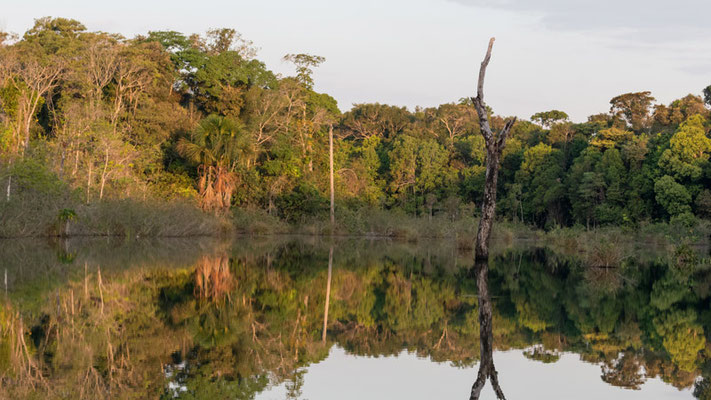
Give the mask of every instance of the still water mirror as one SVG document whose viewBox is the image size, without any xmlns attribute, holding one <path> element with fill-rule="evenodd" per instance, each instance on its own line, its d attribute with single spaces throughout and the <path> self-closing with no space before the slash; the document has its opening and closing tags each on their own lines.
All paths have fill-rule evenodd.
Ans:
<svg viewBox="0 0 711 400">
<path fill-rule="evenodd" d="M 711 331 L 711 269 L 705 261 L 709 250 L 693 246 L 659 247 L 643 243 L 606 243 L 580 250 L 526 240 L 495 244 L 485 280 L 473 269 L 471 252 L 444 241 L 406 243 L 380 240 L 287 237 L 241 238 L 228 242 L 200 240 L 122 241 L 94 239 L 58 242 L 6 241 L 0 245 L 0 277 L 3 283 L 0 307 L 0 398 L 114 399 L 121 398 L 200 399 L 469 399 L 483 365 L 490 363 L 502 392 L 508 399 L 651 399 L 711 399 L 711 365 L 706 337 Z M 486 381 L 481 392 L 481 399 L 497 398 L 492 382 Z M 483 289 L 491 303 L 488 318 L 479 306 Z"/>
</svg>

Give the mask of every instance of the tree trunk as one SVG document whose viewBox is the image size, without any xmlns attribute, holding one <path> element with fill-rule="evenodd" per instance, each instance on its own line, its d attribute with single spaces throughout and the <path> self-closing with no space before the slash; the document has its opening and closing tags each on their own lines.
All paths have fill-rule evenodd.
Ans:
<svg viewBox="0 0 711 400">
<path fill-rule="evenodd" d="M 330 126 L 329 131 L 329 150 L 330 182 L 330 217 L 331 231 L 331 235 L 333 235 L 335 225 L 334 198 L 335 200 L 334 185 L 334 172 L 333 149 L 333 128 L 334 127 Z"/>
<path fill-rule="evenodd" d="M 60 157 L 60 167 L 59 176 L 60 180 L 63 180 L 64 176 L 64 166 L 66 154 L 66 150 L 64 146 L 63 145 Z"/>
<path fill-rule="evenodd" d="M 74 168 L 73 166 L 72 177 L 74 177 L 75 176 L 78 170 L 79 151 L 77 149 L 75 152 Z"/>
<path fill-rule="evenodd" d="M 11 188 L 12 180 L 12 176 L 11 173 L 8 177 L 6 191 L 6 201 L 9 202 L 11 198 Z"/>
<path fill-rule="evenodd" d="M 490 60 L 494 38 L 490 38 L 486 55 L 481 64 L 479 73 L 477 97 L 471 99 L 479 117 L 481 133 L 486 142 L 487 156 L 485 185 L 481 216 L 478 227 L 475 246 L 475 255 L 474 270 L 477 282 L 479 307 L 480 337 L 480 347 L 481 357 L 477 379 L 472 388 L 470 400 L 478 400 L 481 391 L 488 377 L 491 382 L 498 399 L 505 400 L 504 395 L 499 385 L 497 373 L 493 362 L 492 307 L 488 290 L 488 275 L 489 241 L 495 214 L 499 160 L 508 135 L 516 119 L 508 120 L 500 133 L 494 134 L 490 128 L 483 88 L 486 69 Z"/>
<path fill-rule="evenodd" d="M 327 279 L 326 296 L 324 310 L 324 316 L 322 336 L 322 342 L 325 343 L 327 334 L 328 314 L 329 310 L 330 294 L 332 273 L 333 255 L 333 244 L 331 244 L 329 251 L 328 274 Z"/>
<path fill-rule="evenodd" d="M 100 200 L 104 199 L 103 198 L 103 194 L 105 185 L 107 171 L 108 163 L 108 147 L 105 152 L 105 161 L 103 169 L 101 178 L 100 195 Z"/>
<path fill-rule="evenodd" d="M 90 200 L 90 191 L 92 174 L 93 161 L 92 163 L 90 159 L 88 173 L 87 182 L 86 203 L 89 204 Z"/>
</svg>

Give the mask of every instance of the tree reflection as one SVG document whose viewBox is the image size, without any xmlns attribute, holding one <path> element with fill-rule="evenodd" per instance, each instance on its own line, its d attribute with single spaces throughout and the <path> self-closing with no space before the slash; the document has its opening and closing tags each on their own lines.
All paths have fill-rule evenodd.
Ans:
<svg viewBox="0 0 711 400">
<path fill-rule="evenodd" d="M 480 357 L 479 368 L 476 380 L 472 387 L 470 400 L 478 400 L 481 392 L 488 377 L 499 400 L 506 400 L 498 380 L 498 374 L 495 367 L 493 359 L 493 340 L 492 305 L 489 293 L 488 280 L 488 260 L 476 260 L 475 271 L 478 294 L 479 314 L 480 336 Z"/>
<path fill-rule="evenodd" d="M 628 389 L 640 389 L 647 379 L 658 378 L 681 389 L 697 384 L 697 392 L 708 399 L 708 364 L 706 337 L 711 328 L 711 314 L 707 311 L 711 293 L 704 285 L 711 280 L 711 268 L 680 265 L 673 259 L 645 263 L 631 257 L 627 267 L 591 271 L 585 260 L 538 247 L 495 252 L 487 264 L 474 266 L 471 277 L 450 268 L 470 255 L 445 249 L 346 241 L 308 243 L 292 240 L 274 243 L 247 240 L 228 250 L 226 246 L 209 247 L 196 254 L 182 254 L 169 247 L 161 258 L 138 257 L 135 247 L 109 253 L 77 246 L 77 258 L 70 264 L 58 262 L 54 249 L 31 248 L 17 256 L 0 247 L 7 260 L 32 259 L 47 265 L 41 274 L 21 264 L 6 263 L 10 291 L 0 310 L 0 397 L 33 399 L 32 390 L 49 398 L 109 398 L 119 391 L 132 398 L 159 397 L 165 389 L 166 370 L 174 371 L 171 380 L 187 390 L 166 393 L 164 398 L 251 398 L 268 387 L 285 384 L 296 398 L 304 381 L 299 372 L 326 358 L 335 345 L 356 356 L 398 356 L 406 349 L 430 360 L 467 368 L 479 364 L 470 398 L 477 399 L 489 379 L 499 399 L 504 398 L 493 359 L 493 351 L 518 349 L 529 359 L 544 363 L 555 363 L 562 353 L 577 353 L 582 361 L 599 365 L 603 382 Z"/>
</svg>

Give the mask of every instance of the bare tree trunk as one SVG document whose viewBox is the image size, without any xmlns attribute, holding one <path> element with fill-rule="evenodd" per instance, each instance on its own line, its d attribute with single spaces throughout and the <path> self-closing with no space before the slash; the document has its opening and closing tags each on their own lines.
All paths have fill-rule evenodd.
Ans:
<svg viewBox="0 0 711 400">
<path fill-rule="evenodd" d="M 328 275 L 327 280 L 326 295 L 324 312 L 324 316 L 322 336 L 322 342 L 325 343 L 327 334 L 328 315 L 330 299 L 331 280 L 332 276 L 333 252 L 333 244 L 331 244 L 329 251 Z"/>
<path fill-rule="evenodd" d="M 72 177 L 74 177 L 75 176 L 78 170 L 79 151 L 77 149 L 75 152 L 74 168 L 73 166 Z"/>
<path fill-rule="evenodd" d="M 331 235 L 333 235 L 335 224 L 334 197 L 335 199 L 334 188 L 334 172 L 333 149 L 333 129 L 332 124 L 329 129 L 329 150 L 330 182 L 330 215 L 331 231 Z"/>
<path fill-rule="evenodd" d="M 86 203 L 89 204 L 90 200 L 90 191 L 92 174 L 93 161 L 92 163 L 90 159 L 89 161 L 89 165 L 87 181 L 87 182 Z"/>
<path fill-rule="evenodd" d="M 101 179 L 100 196 L 100 200 L 104 199 L 103 198 L 103 194 L 105 185 L 106 177 L 108 162 L 108 147 L 105 152 L 105 161 L 102 173 Z"/>
<path fill-rule="evenodd" d="M 7 185 L 6 192 L 6 201 L 9 202 L 11 198 L 11 190 L 12 178 L 12 174 L 8 175 Z"/>
<path fill-rule="evenodd" d="M 497 182 L 500 156 L 511 128 L 515 122 L 515 118 L 507 121 L 501 132 L 494 134 L 490 127 L 483 89 L 486 70 L 491 57 L 491 52 L 494 42 L 494 38 L 490 38 L 486 55 L 480 66 L 477 97 L 471 98 L 480 120 L 481 133 L 486 142 L 487 156 L 485 186 L 481 216 L 476 237 L 474 266 L 478 290 L 481 358 L 477 378 L 472 388 L 470 400 L 478 400 L 481 391 L 488 377 L 499 399 L 504 400 L 504 395 L 499 385 L 497 373 L 493 362 L 492 307 L 488 291 L 488 275 L 489 243 L 490 235 L 495 215 Z"/>
<path fill-rule="evenodd" d="M 64 166 L 66 154 L 66 149 L 63 145 L 62 148 L 60 160 L 60 169 L 59 174 L 60 180 L 63 180 L 64 176 Z"/>
</svg>

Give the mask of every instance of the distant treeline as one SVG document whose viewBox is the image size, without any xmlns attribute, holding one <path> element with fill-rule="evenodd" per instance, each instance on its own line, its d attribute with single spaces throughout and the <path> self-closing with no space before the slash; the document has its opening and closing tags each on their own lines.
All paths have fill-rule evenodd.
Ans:
<svg viewBox="0 0 711 400">
<path fill-rule="evenodd" d="M 155 30 L 129 40 L 117 34 L 90 32 L 77 20 L 41 18 L 22 37 L 0 32 L 0 175 L 4 204 L 0 212 L 9 212 L 16 196 L 25 202 L 40 196 L 63 196 L 65 204 L 92 203 L 109 198 L 192 199 L 205 210 L 223 212 L 232 207 L 259 208 L 293 222 L 328 211 L 328 131 L 333 126 L 337 208 L 401 210 L 412 215 L 445 214 L 453 219 L 479 202 L 483 191 L 486 153 L 475 110 L 467 98 L 437 107 L 415 109 L 379 104 L 357 104 L 343 114 L 332 97 L 315 91 L 312 70 L 326 60 L 316 55 L 288 54 L 283 58 L 295 65 L 296 76 L 280 77 L 255 58 L 257 50 L 234 29 L 214 29 L 202 35 Z M 581 225 L 635 224 L 673 219 L 686 223 L 711 216 L 711 140 L 708 136 L 711 98 L 711 86 L 703 90 L 705 97 L 690 94 L 667 105 L 657 104 L 649 92 L 626 93 L 611 99 L 609 112 L 590 116 L 585 123 L 571 123 L 565 111 L 543 111 L 516 123 L 502 158 L 498 210 L 503 217 L 542 227 Z M 492 112 L 492 127 L 501 129 L 505 118 Z"/>
</svg>

